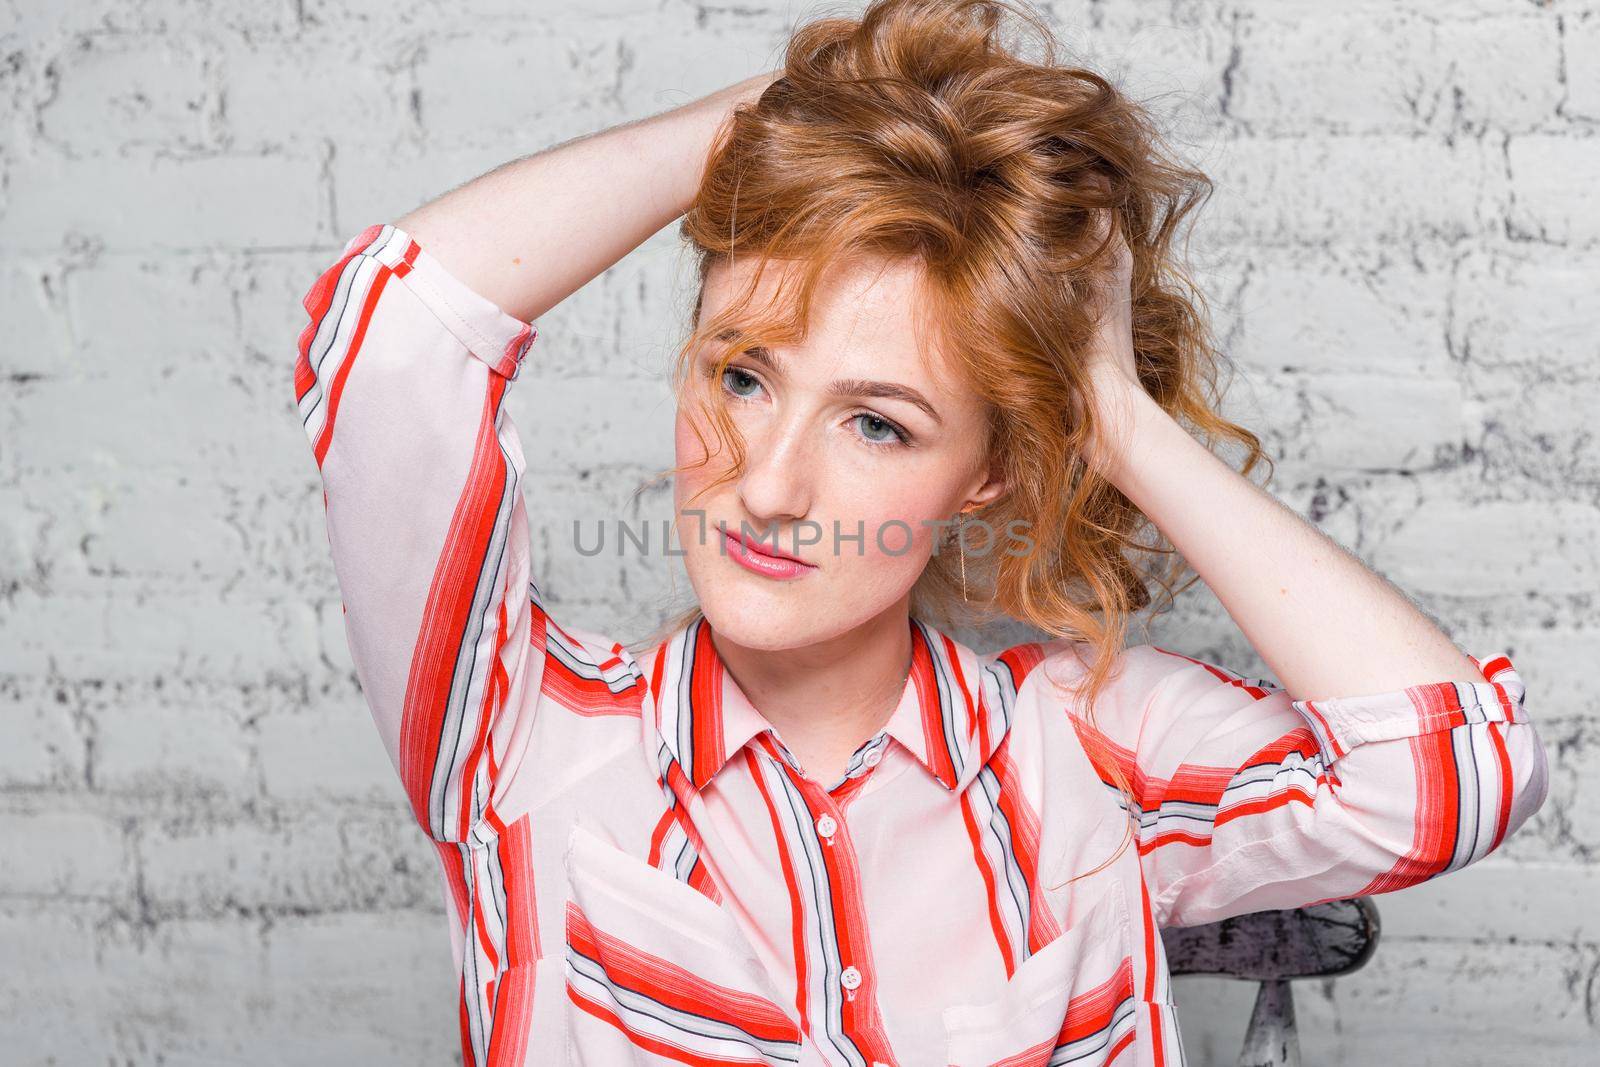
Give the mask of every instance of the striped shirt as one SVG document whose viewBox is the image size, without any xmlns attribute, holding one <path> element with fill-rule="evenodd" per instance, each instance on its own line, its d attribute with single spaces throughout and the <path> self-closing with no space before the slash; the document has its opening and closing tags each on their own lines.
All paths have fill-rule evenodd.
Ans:
<svg viewBox="0 0 1600 1067">
<path fill-rule="evenodd" d="M 538 334 L 449 273 L 401 229 L 377 224 L 355 236 L 306 293 L 294 393 L 322 478 L 327 529 L 356 676 L 421 827 L 436 847 L 459 982 L 459 1030 L 466 1064 L 1163 1065 L 1184 1063 L 1160 929 L 1404 888 L 1485 857 L 1541 805 L 1549 787 L 1545 751 L 1524 710 L 1524 685 L 1505 654 L 1474 656 L 1485 682 L 1441 681 L 1378 694 L 1299 702 L 1275 684 L 1161 646 L 1128 646 L 1090 719 L 1069 696 L 1093 649 L 1068 638 L 980 653 L 912 617 L 913 665 L 888 725 L 857 749 L 839 781 L 811 779 L 719 661 L 702 615 L 645 654 L 551 615 L 531 575 L 523 445 L 503 402 Z"/>
</svg>

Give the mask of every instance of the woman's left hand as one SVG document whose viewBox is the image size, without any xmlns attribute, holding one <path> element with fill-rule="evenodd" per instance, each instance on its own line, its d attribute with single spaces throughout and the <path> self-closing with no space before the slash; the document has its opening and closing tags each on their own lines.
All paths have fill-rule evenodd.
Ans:
<svg viewBox="0 0 1600 1067">
<path fill-rule="evenodd" d="M 1113 236 L 1114 256 L 1111 267 L 1102 277 L 1096 296 L 1100 322 L 1090 352 L 1091 371 L 1098 374 L 1110 371 L 1122 373 L 1128 381 L 1138 383 L 1133 346 L 1131 285 L 1133 257 L 1123 237 L 1118 233 Z M 1102 221 L 1099 233 L 1103 236 L 1106 221 Z"/>
<path fill-rule="evenodd" d="M 1133 255 L 1119 232 L 1113 239 L 1114 256 L 1111 268 L 1103 275 L 1096 292 L 1095 303 L 1099 315 L 1096 331 L 1087 353 L 1087 361 L 1094 394 L 1094 440 L 1088 460 L 1105 473 L 1113 469 L 1115 458 L 1128 443 L 1126 431 L 1132 415 L 1131 401 L 1144 391 L 1138 380 L 1133 342 L 1131 282 Z M 1099 233 L 1103 235 L 1108 215 L 1103 217 Z"/>
</svg>

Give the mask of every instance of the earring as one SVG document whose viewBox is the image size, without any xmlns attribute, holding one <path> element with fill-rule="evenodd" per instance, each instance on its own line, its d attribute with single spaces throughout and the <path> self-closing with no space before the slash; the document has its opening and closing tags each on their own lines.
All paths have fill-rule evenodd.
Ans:
<svg viewBox="0 0 1600 1067">
<path fill-rule="evenodd" d="M 962 594 L 964 603 L 968 599 L 965 570 L 964 536 L 958 535 L 960 542 L 960 563 Z"/>
<path fill-rule="evenodd" d="M 965 570 L 964 531 L 965 519 L 964 519 L 965 510 L 958 514 L 955 527 L 955 539 L 959 562 L 961 587 L 963 602 L 968 599 Z"/>
</svg>

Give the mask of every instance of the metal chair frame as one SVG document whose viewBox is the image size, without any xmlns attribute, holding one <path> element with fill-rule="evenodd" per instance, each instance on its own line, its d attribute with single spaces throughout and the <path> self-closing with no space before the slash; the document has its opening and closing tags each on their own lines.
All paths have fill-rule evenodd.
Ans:
<svg viewBox="0 0 1600 1067">
<path fill-rule="evenodd" d="M 1203 926 L 1167 928 L 1161 931 L 1171 973 L 1219 976 L 1260 983 L 1238 1063 L 1239 1067 L 1297 1067 L 1301 1064 L 1291 980 L 1333 977 L 1351 973 L 1365 964 L 1375 950 L 1380 930 L 1378 910 L 1370 897 L 1359 897 L 1288 910 L 1250 913 Z"/>
</svg>

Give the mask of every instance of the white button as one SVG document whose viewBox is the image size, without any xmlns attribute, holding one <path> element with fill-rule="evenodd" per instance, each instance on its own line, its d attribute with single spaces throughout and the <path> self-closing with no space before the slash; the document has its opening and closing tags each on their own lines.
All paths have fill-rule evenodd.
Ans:
<svg viewBox="0 0 1600 1067">
<path fill-rule="evenodd" d="M 816 827 L 819 834 L 824 838 L 831 838 L 838 829 L 838 825 L 835 819 L 830 815 L 824 814 L 816 821 Z"/>
<path fill-rule="evenodd" d="M 882 760 L 882 748 L 875 748 L 870 750 L 864 755 L 863 760 L 864 764 L 868 767 L 874 767 Z"/>
<path fill-rule="evenodd" d="M 841 972 L 840 979 L 841 984 L 844 988 L 853 990 L 861 984 L 862 980 L 862 976 L 858 969 L 853 966 L 848 966 Z"/>
</svg>

